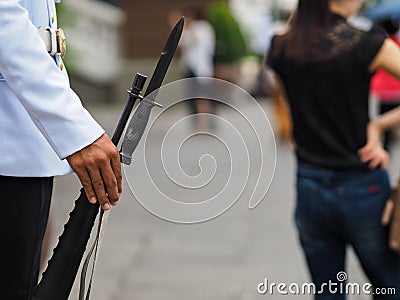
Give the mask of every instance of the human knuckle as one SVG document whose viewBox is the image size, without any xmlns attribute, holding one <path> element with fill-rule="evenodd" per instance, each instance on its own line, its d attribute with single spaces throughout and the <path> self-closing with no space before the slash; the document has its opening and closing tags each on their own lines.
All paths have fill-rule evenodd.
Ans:
<svg viewBox="0 0 400 300">
<path fill-rule="evenodd" d="M 99 180 L 95 182 L 94 185 L 96 189 L 102 189 L 104 185 L 103 185 L 102 181 Z"/>
<path fill-rule="evenodd" d="M 96 164 L 96 162 L 94 158 L 90 157 L 89 159 L 88 157 L 85 163 L 86 163 L 86 166 L 90 167 L 94 167 Z"/>
<path fill-rule="evenodd" d="M 71 167 L 74 169 L 79 171 L 83 169 L 84 168 L 84 164 L 83 160 L 74 160 L 74 161 L 70 163 Z"/>
<path fill-rule="evenodd" d="M 90 195 L 92 192 L 92 190 L 87 186 L 83 185 L 83 188 L 87 196 L 90 197 Z"/>
<path fill-rule="evenodd" d="M 113 152 L 112 153 L 112 154 L 115 158 L 119 158 L 119 152 L 117 148 L 114 148 Z"/>
<path fill-rule="evenodd" d="M 109 151 L 110 153 L 116 155 L 114 154 L 118 154 L 118 150 L 116 146 L 115 148 L 114 144 L 113 146 L 109 148 Z"/>
<path fill-rule="evenodd" d="M 110 194 L 109 197 L 110 202 L 115 202 L 119 200 L 118 196 L 115 192 L 114 194 Z"/>
<path fill-rule="evenodd" d="M 116 148 L 114 145 L 110 145 L 112 146 L 106 147 L 103 149 L 104 153 L 105 153 L 109 156 L 115 154 L 113 153 L 118 152 L 117 146 Z"/>
<path fill-rule="evenodd" d="M 115 177 L 114 178 L 110 178 L 107 183 L 108 183 L 109 186 L 116 186 L 117 185 L 117 181 Z"/>
<path fill-rule="evenodd" d="M 99 197 L 98 202 L 102 205 L 103 205 L 108 202 L 108 200 L 102 197 Z"/>
<path fill-rule="evenodd" d="M 101 154 L 99 156 L 98 154 L 96 161 L 97 159 L 97 162 L 101 164 L 105 164 L 108 160 L 108 159 L 107 155 Z"/>
<path fill-rule="evenodd" d="M 84 187 L 88 189 L 89 187 L 91 190 L 92 186 L 90 179 L 86 178 L 83 178 L 79 180 L 81 181 L 81 182 Z"/>
</svg>

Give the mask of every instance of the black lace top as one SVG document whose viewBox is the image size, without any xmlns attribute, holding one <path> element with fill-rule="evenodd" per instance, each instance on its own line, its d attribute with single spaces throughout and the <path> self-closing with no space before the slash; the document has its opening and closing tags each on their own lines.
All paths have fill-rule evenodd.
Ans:
<svg viewBox="0 0 400 300">
<path fill-rule="evenodd" d="M 324 28 L 322 37 L 307 61 L 298 61 L 285 55 L 286 43 L 285 36 L 275 36 L 272 41 L 271 48 L 268 54 L 267 63 L 280 77 L 283 83 L 291 109 L 293 121 L 294 138 L 296 143 L 296 153 L 299 161 L 317 167 L 339 170 L 367 170 L 367 165 L 361 163 L 357 154 L 358 149 L 366 144 L 366 127 L 369 120 L 368 108 L 369 88 L 372 74 L 367 70 L 381 47 L 386 37 L 385 33 L 376 27 L 360 29 L 351 25 L 341 16 L 332 14 L 328 25 Z"/>
</svg>

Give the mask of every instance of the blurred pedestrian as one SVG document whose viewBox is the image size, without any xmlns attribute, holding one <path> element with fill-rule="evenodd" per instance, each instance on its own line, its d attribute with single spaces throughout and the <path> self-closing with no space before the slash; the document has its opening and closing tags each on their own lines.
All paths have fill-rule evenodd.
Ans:
<svg viewBox="0 0 400 300">
<path fill-rule="evenodd" d="M 212 2 L 208 10 L 207 17 L 215 32 L 216 38 L 216 46 L 214 59 L 215 69 L 215 77 L 238 85 L 240 78 L 240 68 L 241 60 L 248 54 L 247 43 L 245 38 L 236 19 L 233 16 L 228 3 L 226 0 L 219 0 Z"/>
<path fill-rule="evenodd" d="M 400 102 L 400 81 L 384 70 L 378 69 L 372 80 L 371 87 L 372 93 L 376 95 L 378 99 L 379 105 L 379 113 L 381 114 L 389 111 L 399 106 Z M 399 27 L 399 23 L 389 19 L 377 23 L 388 33 L 390 38 L 398 45 L 400 46 L 400 39 L 398 35 Z M 383 141 L 384 149 L 388 150 L 391 145 L 396 137 L 395 130 L 389 130 L 384 134 Z"/>
<path fill-rule="evenodd" d="M 374 295 L 374 299 L 400 299 L 400 256 L 388 248 L 388 228 L 381 225 L 381 216 L 391 191 L 387 172 L 388 154 L 372 135 L 367 133 L 369 119 L 368 102 L 371 77 L 377 68 L 385 69 L 400 78 L 400 51 L 393 41 L 388 38 L 382 30 L 365 21 L 357 22 L 351 17 L 358 12 L 362 5 L 362 0 L 299 0 L 297 9 L 292 18 L 287 32 L 273 38 L 267 61 L 269 66 L 275 71 L 285 90 L 290 107 L 293 124 L 293 132 L 297 161 L 297 197 L 295 221 L 310 273 L 318 292 L 314 299 L 345 299 L 345 293 L 338 290 L 335 294 L 326 287 L 330 283 L 338 285 L 343 282 L 338 274 L 345 269 L 346 248 L 349 244 L 354 250 L 365 273 L 375 288 L 396 288 L 397 295 Z"/>
<path fill-rule="evenodd" d="M 274 113 L 276 125 L 276 130 L 277 140 L 284 144 L 293 145 L 292 128 L 292 122 L 290 114 L 290 109 L 288 105 L 284 88 L 279 80 L 272 75 L 271 77 L 275 79 L 272 85 L 271 94 L 273 102 Z M 283 14 L 284 18 L 282 23 L 275 28 L 275 33 L 284 32 L 287 30 L 288 22 L 290 15 L 288 14 Z"/>
<path fill-rule="evenodd" d="M 289 106 L 287 102 L 285 91 L 281 83 L 277 80 L 275 80 L 272 91 L 271 95 L 273 100 L 274 118 L 276 125 L 276 132 L 277 140 L 283 144 L 292 145 L 293 143 L 293 139 L 292 135 L 293 129 Z"/>
<path fill-rule="evenodd" d="M 32 297 L 37 285 L 42 243 L 48 217 L 54 176 L 66 174 L 74 170 L 77 174 L 91 203 L 99 202 L 104 209 L 110 209 L 110 205 L 116 205 L 122 189 L 121 182 L 122 178 L 118 151 L 104 131 L 83 107 L 79 98 L 70 87 L 67 75 L 61 57 L 65 52 L 65 41 L 61 30 L 57 28 L 55 0 L 18 1 L 0 1 L 0 185 L 3 213 L 0 219 L 0 232 L 2 243 L 0 250 L 0 277 L 1 299 L 26 300 Z"/>
<path fill-rule="evenodd" d="M 207 89 L 200 77 L 214 77 L 214 68 L 213 61 L 215 49 L 215 36 L 213 28 L 205 18 L 203 7 L 191 7 L 185 14 L 185 27 L 179 44 L 181 51 L 181 63 L 184 69 L 185 78 L 194 78 L 193 85 L 193 89 Z M 189 99 L 189 105 L 191 114 L 209 114 L 213 112 L 214 105 L 211 100 L 203 99 Z M 209 128 L 210 124 L 208 124 L 204 115 L 196 116 L 197 122 L 197 131 L 205 131 Z M 182 14 L 176 12 L 172 12 L 169 17 L 171 26 L 176 23 L 176 21 Z M 193 92 L 196 93 L 192 89 L 189 93 Z"/>
</svg>

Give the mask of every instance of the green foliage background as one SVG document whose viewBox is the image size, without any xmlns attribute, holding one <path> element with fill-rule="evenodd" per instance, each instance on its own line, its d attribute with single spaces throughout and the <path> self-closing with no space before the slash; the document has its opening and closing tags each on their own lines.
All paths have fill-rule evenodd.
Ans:
<svg viewBox="0 0 400 300">
<path fill-rule="evenodd" d="M 231 12 L 227 1 L 214 1 L 210 6 L 208 10 L 207 17 L 208 20 L 213 27 L 216 35 L 216 44 L 215 63 L 233 63 L 237 62 L 243 58 L 248 54 L 247 43 L 241 31 L 238 23 Z"/>
</svg>

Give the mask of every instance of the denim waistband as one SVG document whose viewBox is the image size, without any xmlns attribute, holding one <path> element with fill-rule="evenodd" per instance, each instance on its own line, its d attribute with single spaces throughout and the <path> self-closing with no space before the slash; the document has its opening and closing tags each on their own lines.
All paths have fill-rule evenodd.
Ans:
<svg viewBox="0 0 400 300">
<path fill-rule="evenodd" d="M 339 171 L 314 167 L 306 164 L 298 163 L 297 174 L 298 176 L 308 178 L 318 182 L 328 183 L 341 183 L 350 181 L 355 180 L 360 180 L 363 178 L 370 177 L 378 179 L 382 176 L 386 177 L 388 176 L 387 171 L 380 168 L 368 171 Z"/>
</svg>

